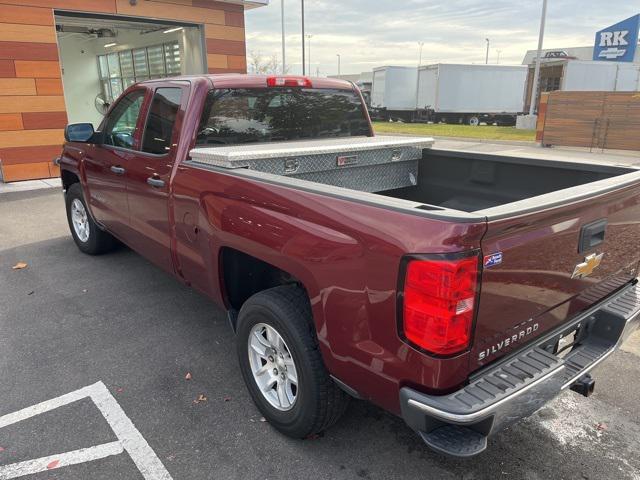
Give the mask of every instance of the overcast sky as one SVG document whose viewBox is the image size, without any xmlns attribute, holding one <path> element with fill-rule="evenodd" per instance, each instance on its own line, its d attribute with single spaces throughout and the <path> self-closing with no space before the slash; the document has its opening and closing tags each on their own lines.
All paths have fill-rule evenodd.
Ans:
<svg viewBox="0 0 640 480">
<path fill-rule="evenodd" d="M 337 73 L 337 53 L 341 55 L 342 73 L 359 73 L 383 65 L 417 65 L 419 54 L 418 42 L 423 41 L 423 63 L 448 62 L 484 63 L 486 43 L 485 38 L 490 38 L 489 61 L 495 63 L 500 49 L 500 63 L 521 63 L 527 49 L 536 49 L 542 1 L 540 0 L 339 0 L 305 0 L 306 33 L 312 34 L 311 45 L 312 74 L 319 68 L 320 75 L 333 75 Z M 549 0 L 544 48 L 556 48 L 592 45 L 596 31 L 640 12 L 640 2 L 636 0 Z M 276 54 L 281 58 L 281 27 L 280 16 L 281 0 L 271 0 L 270 5 L 248 11 L 246 15 L 246 24 L 248 52 L 258 52 L 266 56 Z M 301 74 L 300 0 L 285 0 L 287 64 L 291 66 L 290 73 Z"/>
</svg>

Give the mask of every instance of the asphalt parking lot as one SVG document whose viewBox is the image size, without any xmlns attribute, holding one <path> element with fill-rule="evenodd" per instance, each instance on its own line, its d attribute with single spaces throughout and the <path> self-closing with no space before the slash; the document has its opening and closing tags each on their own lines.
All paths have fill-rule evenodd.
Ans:
<svg viewBox="0 0 640 480">
<path fill-rule="evenodd" d="M 70 239 L 59 189 L 0 194 L 0 478 L 59 479 L 133 479 L 137 478 L 200 479 L 383 479 L 406 478 L 445 479 L 640 479 L 640 408 L 640 335 L 636 334 L 626 345 L 595 372 L 596 394 L 588 400 L 568 391 L 536 415 L 491 439 L 488 451 L 471 460 L 448 459 L 431 452 L 401 420 L 365 402 L 353 401 L 343 419 L 322 437 L 300 441 L 285 438 L 263 422 L 246 391 L 237 365 L 232 335 L 221 310 L 126 248 L 98 258 L 81 254 Z M 18 262 L 28 263 L 25 269 L 12 270 Z"/>
</svg>

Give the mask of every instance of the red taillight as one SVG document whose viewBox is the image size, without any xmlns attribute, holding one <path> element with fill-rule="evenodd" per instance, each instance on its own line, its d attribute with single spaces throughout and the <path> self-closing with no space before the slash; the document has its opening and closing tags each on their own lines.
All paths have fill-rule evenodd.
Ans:
<svg viewBox="0 0 640 480">
<path fill-rule="evenodd" d="M 455 260 L 424 260 L 420 259 L 410 260 L 406 269 L 402 307 L 402 329 L 407 340 L 427 351 L 439 355 L 451 355 L 465 350 L 469 345 L 474 316 L 478 275 L 478 256 L 474 256 Z"/>
<path fill-rule="evenodd" d="M 312 88 L 312 83 L 308 78 L 304 77 L 296 77 L 292 76 L 280 77 L 274 76 L 267 78 L 267 85 L 270 87 L 299 87 Z"/>
</svg>

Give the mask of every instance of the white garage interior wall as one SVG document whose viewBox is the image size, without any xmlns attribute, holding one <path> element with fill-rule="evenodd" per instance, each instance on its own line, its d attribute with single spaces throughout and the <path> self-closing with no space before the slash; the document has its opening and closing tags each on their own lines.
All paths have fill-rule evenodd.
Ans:
<svg viewBox="0 0 640 480">
<path fill-rule="evenodd" d="M 69 123 L 90 122 L 96 129 L 104 117 L 95 106 L 96 96 L 102 92 L 98 64 L 98 55 L 164 44 L 177 41 L 180 49 L 181 67 L 181 75 L 206 73 L 206 61 L 203 52 L 203 33 L 199 26 L 185 27 L 173 32 L 163 33 L 173 27 L 165 25 L 152 26 L 146 21 L 137 29 L 131 26 L 136 24 L 129 19 L 121 24 L 114 22 L 106 26 L 103 19 L 93 27 L 89 18 L 84 20 L 84 27 L 107 28 L 116 31 L 116 37 L 98 37 L 84 33 L 58 32 L 58 43 L 62 72 L 62 78 L 65 101 Z M 65 17 L 56 16 L 56 23 L 65 25 Z M 109 47 L 104 46 L 116 42 L 117 46 Z M 76 24 L 79 19 L 75 18 L 70 23 Z"/>
</svg>

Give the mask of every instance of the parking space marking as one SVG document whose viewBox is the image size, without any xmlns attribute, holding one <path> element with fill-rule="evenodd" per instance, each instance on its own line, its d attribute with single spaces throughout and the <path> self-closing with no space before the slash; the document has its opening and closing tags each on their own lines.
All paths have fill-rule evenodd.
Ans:
<svg viewBox="0 0 640 480">
<path fill-rule="evenodd" d="M 5 427 L 85 398 L 90 398 L 99 410 L 117 437 L 118 441 L 64 453 L 21 462 L 0 467 L 0 480 L 7 480 L 55 468 L 87 462 L 127 452 L 143 476 L 147 480 L 173 480 L 163 464 L 102 382 L 97 383 L 66 394 L 0 417 L 0 428 Z"/>
<path fill-rule="evenodd" d="M 124 450 L 121 442 L 116 441 L 109 443 L 65 453 L 21 462 L 5 466 L 0 466 L 0 480 L 6 480 L 37 473 L 47 470 L 91 461 L 122 453 Z"/>
</svg>

